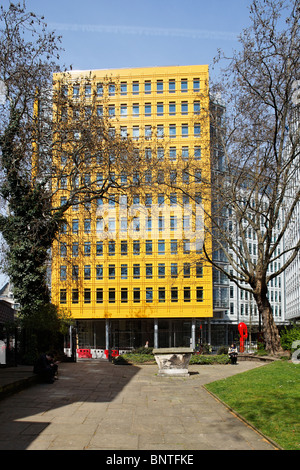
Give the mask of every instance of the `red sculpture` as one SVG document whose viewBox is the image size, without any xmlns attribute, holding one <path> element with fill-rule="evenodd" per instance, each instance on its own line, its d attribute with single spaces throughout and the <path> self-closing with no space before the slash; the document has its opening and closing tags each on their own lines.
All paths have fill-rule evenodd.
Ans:
<svg viewBox="0 0 300 470">
<path fill-rule="evenodd" d="M 238 328 L 240 336 L 240 352 L 244 352 L 244 341 L 247 337 L 248 336 L 247 327 L 245 323 L 242 322 L 238 324 Z"/>
</svg>

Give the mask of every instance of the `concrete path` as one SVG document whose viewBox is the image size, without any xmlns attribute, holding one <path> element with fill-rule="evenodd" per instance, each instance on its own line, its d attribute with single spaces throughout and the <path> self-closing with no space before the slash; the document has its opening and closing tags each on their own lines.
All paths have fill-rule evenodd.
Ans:
<svg viewBox="0 0 300 470">
<path fill-rule="evenodd" d="M 274 450 L 274 446 L 258 433 L 238 418 L 203 388 L 204 384 L 258 367 L 264 367 L 261 363 L 242 361 L 237 366 L 225 365 L 189 366 L 191 374 L 188 378 L 157 377 L 157 365 L 131 366 L 117 366 L 105 361 L 90 360 L 73 363 L 62 363 L 59 368 L 59 379 L 53 384 L 35 384 L 0 401 L 0 450 L 152 450 L 160 451 L 167 450 L 181 451 L 192 450 Z"/>
</svg>

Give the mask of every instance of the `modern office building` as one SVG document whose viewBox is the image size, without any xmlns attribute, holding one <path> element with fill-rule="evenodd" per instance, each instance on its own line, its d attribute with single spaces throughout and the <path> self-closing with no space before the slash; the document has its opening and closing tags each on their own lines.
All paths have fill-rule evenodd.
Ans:
<svg viewBox="0 0 300 470">
<path fill-rule="evenodd" d="M 213 288 L 212 269 L 201 257 L 204 232 L 204 213 L 210 213 L 211 199 L 208 185 L 202 183 L 210 179 L 210 125 L 207 111 L 209 103 L 207 66 L 175 66 L 167 67 L 110 70 L 72 71 L 64 78 L 65 91 L 75 105 L 83 96 L 90 115 L 108 123 L 110 137 L 118 136 L 125 141 L 129 139 L 139 154 L 139 166 L 122 172 L 117 162 L 111 161 L 110 170 L 102 161 L 90 171 L 88 160 L 80 178 L 90 178 L 91 184 L 103 186 L 112 177 L 115 181 L 102 197 L 83 204 L 73 204 L 66 213 L 66 225 L 53 245 L 52 256 L 52 301 L 70 312 L 77 325 L 77 348 L 88 350 L 94 357 L 101 357 L 108 348 L 123 350 L 142 346 L 147 342 L 154 347 L 195 346 L 199 340 L 201 328 L 213 315 Z M 68 197 L 71 183 L 66 177 L 55 195 L 57 203 Z M 64 154 L 56 155 L 57 162 L 68 159 L 68 148 Z M 141 184 L 127 185 L 127 178 L 139 180 Z M 206 248 L 211 246 L 211 239 L 206 235 Z M 156 161 L 155 165 L 146 163 Z"/>
</svg>

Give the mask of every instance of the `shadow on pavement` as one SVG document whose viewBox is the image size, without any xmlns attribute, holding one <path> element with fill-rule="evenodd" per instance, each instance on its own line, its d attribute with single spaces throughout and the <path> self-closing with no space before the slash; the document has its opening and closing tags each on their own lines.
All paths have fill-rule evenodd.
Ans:
<svg viewBox="0 0 300 470">
<path fill-rule="evenodd" d="M 4 399 L 0 401 L 0 450 L 25 450 L 51 423 L 50 418 L 54 417 L 59 423 L 59 418 L 70 414 L 71 417 L 69 421 L 70 434 L 74 433 L 74 428 L 84 417 L 80 415 L 80 406 L 84 403 L 90 403 L 90 414 L 93 414 L 93 404 L 107 404 L 115 399 L 123 389 L 139 371 L 139 367 L 129 366 L 115 366 L 109 362 L 97 360 L 72 363 L 61 363 L 59 369 L 59 379 L 52 384 L 37 383 L 31 387 Z M 80 424 L 81 432 L 84 424 Z M 83 413 L 87 414 L 86 408 Z"/>
</svg>

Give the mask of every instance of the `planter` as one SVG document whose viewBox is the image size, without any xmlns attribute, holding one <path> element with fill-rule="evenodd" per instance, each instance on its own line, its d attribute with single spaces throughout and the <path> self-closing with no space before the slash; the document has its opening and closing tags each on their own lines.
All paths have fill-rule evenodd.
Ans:
<svg viewBox="0 0 300 470">
<path fill-rule="evenodd" d="M 193 352 L 193 348 L 160 348 L 152 350 L 159 369 L 158 376 L 169 376 L 184 377 L 189 376 L 188 368 L 191 356 Z"/>
</svg>

